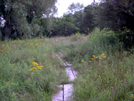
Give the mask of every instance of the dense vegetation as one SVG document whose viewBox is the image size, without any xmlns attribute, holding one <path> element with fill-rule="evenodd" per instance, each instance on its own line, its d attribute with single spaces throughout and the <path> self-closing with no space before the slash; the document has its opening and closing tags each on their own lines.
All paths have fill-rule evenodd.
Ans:
<svg viewBox="0 0 134 101">
<path fill-rule="evenodd" d="M 54 43 L 50 43 L 50 39 L 41 38 L 43 39 L 36 39 L 23 41 L 19 40 L 5 42 L 1 42 L 2 46 L 0 48 L 0 96 L 0 100 L 3 101 L 29 101 L 29 100 L 36 101 L 40 100 L 51 101 L 52 94 L 57 90 L 56 85 L 62 84 L 63 83 L 68 82 L 64 69 L 64 67 L 57 58 L 54 52 Z"/>
<path fill-rule="evenodd" d="M 0 46 L 0 100 L 3 101 L 25 101 L 29 100 L 36 101 L 40 100 L 51 101 L 52 95 L 59 89 L 55 86 L 64 83 L 68 83 L 68 79 L 64 70 L 64 66 L 60 62 L 55 55 L 56 52 L 63 60 L 71 62 L 74 68 L 78 71 L 77 79 L 73 82 L 74 86 L 74 90 L 73 95 L 75 101 L 99 101 L 133 101 L 134 97 L 134 80 L 134 70 L 133 68 L 134 64 L 133 60 L 134 56 L 134 51 L 133 47 L 134 41 L 134 0 L 101 0 L 101 3 L 98 4 L 94 2 L 92 4 L 85 7 L 81 4 L 71 4 L 68 8 L 68 12 L 59 18 L 54 16 L 54 13 L 58 10 L 55 6 L 56 0 L 10 0 L 0 0 L 0 23 L 4 20 L 6 21 L 4 26 L 0 25 L 0 39 L 1 37 Z M 50 37 L 52 38 L 45 38 Z"/>
<path fill-rule="evenodd" d="M 122 47 L 122 43 L 120 43 L 118 39 L 113 35 L 115 33 L 112 31 L 104 30 L 100 31 L 100 29 L 96 28 L 91 34 L 91 35 L 86 36 L 87 40 L 82 43 L 80 42 L 86 38 L 79 36 L 78 38 L 78 35 L 74 37 L 73 35 L 70 39 L 74 39 L 80 40 L 75 43 L 71 43 L 71 44 L 66 46 L 63 48 L 59 46 L 57 46 L 57 51 L 63 52 L 61 53 L 64 54 L 62 58 L 66 61 L 70 61 L 73 65 L 74 69 L 78 70 L 79 74 L 78 73 L 77 78 L 74 82 L 74 89 L 73 96 L 75 101 L 127 101 L 133 101 L 134 97 L 133 95 L 134 93 L 133 86 L 134 88 L 134 82 L 133 80 L 134 76 L 133 71 L 134 73 L 133 64 L 134 66 L 133 60 L 134 56 L 132 48 L 130 51 L 124 51 Z"/>
</svg>

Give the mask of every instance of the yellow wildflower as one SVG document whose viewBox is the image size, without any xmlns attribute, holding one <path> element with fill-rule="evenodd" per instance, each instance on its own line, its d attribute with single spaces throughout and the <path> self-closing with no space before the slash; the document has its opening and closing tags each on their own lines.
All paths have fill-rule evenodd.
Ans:
<svg viewBox="0 0 134 101">
<path fill-rule="evenodd" d="M 32 73 L 33 75 L 35 74 L 33 73 Z"/>
<path fill-rule="evenodd" d="M 106 58 L 106 56 L 103 56 L 103 58 Z"/>
<path fill-rule="evenodd" d="M 134 98 L 133 94 L 132 96 L 129 97 Z"/>
<path fill-rule="evenodd" d="M 88 61 L 91 62 L 93 61 Z"/>
<path fill-rule="evenodd" d="M 34 45 L 36 46 L 40 44 L 38 44 L 38 43 Z"/>
<path fill-rule="evenodd" d="M 99 59 L 102 59 L 100 58 L 102 57 L 98 56 Z"/>
<path fill-rule="evenodd" d="M 81 62 L 84 62 L 84 60 L 81 60 Z"/>
<path fill-rule="evenodd" d="M 29 69 L 29 71 L 35 71 L 33 69 Z"/>
<path fill-rule="evenodd" d="M 40 68 L 41 70 L 43 66 L 38 66 L 37 68 L 40 70 Z"/>
<path fill-rule="evenodd" d="M 90 58 L 93 60 L 95 58 Z"/>
<path fill-rule="evenodd" d="M 36 39 L 35 41 L 37 42 L 39 40 Z"/>
<path fill-rule="evenodd" d="M 2 45 L 5 46 L 5 44 Z"/>
<path fill-rule="evenodd" d="M 33 43 L 30 43 L 30 45 L 33 45 Z"/>
<path fill-rule="evenodd" d="M 103 57 L 105 54 L 102 54 Z"/>
<path fill-rule="evenodd" d="M 36 62 L 32 62 L 33 67 L 34 66 L 38 66 L 38 63 Z"/>
<path fill-rule="evenodd" d="M 4 50 L 0 49 L 1 52 Z"/>
<path fill-rule="evenodd" d="M 95 58 L 95 55 L 92 56 Z"/>
<path fill-rule="evenodd" d="M 87 63 L 86 60 L 85 63 Z"/>
<path fill-rule="evenodd" d="M 7 49 L 10 50 L 10 48 L 11 47 L 7 46 Z"/>
<path fill-rule="evenodd" d="M 34 67 L 31 69 L 35 70 L 33 69 L 38 69 Z"/>
</svg>

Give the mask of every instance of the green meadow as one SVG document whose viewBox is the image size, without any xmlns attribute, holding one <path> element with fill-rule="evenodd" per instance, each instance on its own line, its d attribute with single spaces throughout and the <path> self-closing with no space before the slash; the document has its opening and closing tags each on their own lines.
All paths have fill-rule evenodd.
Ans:
<svg viewBox="0 0 134 101">
<path fill-rule="evenodd" d="M 64 61 L 68 61 L 72 64 L 74 69 L 78 71 L 77 77 L 73 83 L 74 87 L 73 96 L 75 101 L 134 101 L 134 68 L 133 70 L 134 64 L 134 60 L 133 47 L 127 51 L 123 49 L 123 44 L 119 41 L 114 32 L 106 29 L 101 30 L 97 28 L 88 35 L 84 35 L 79 33 L 77 33 L 68 37 L 61 37 L 45 38 L 45 37 L 33 39 L 23 40 L 13 40 L 1 42 L 0 47 L 0 100 L 3 101 L 51 101 L 53 94 L 58 91 L 57 85 L 69 83 L 68 78 L 65 72 L 65 68 L 58 59 L 55 54 L 58 54 Z"/>
</svg>

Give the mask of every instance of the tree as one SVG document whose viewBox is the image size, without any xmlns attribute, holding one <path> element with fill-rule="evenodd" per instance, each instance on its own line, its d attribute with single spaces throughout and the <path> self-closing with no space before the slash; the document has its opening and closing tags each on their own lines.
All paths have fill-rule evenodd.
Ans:
<svg viewBox="0 0 134 101">
<path fill-rule="evenodd" d="M 74 15 L 73 16 L 75 20 L 75 25 L 78 29 L 79 28 L 80 33 L 84 33 L 84 22 L 85 12 L 84 14 L 83 10 L 79 10 L 81 11 L 75 11 Z"/>
<path fill-rule="evenodd" d="M 75 11 L 78 11 L 83 10 L 84 6 L 85 5 L 81 4 L 78 2 L 79 3 L 74 4 L 76 3 L 73 3 L 68 7 L 69 13 L 75 13 Z"/>
<path fill-rule="evenodd" d="M 87 34 L 93 30 L 95 26 L 94 25 L 94 17 L 95 17 L 93 13 L 94 7 L 93 5 L 88 5 L 88 6 L 84 8 L 84 14 L 85 12 L 84 21 L 84 28 Z"/>
<path fill-rule="evenodd" d="M 9 37 L 10 36 L 15 34 L 17 36 L 25 36 L 23 37 L 28 38 L 35 32 L 33 32 L 34 30 L 33 28 L 37 27 L 38 31 L 39 29 L 40 29 L 39 22 L 40 24 L 39 20 L 42 16 L 42 14 L 46 14 L 48 17 L 50 13 L 55 13 L 57 9 L 56 10 L 55 4 L 56 0 L 24 0 L 0 0 L 0 16 L 4 16 L 3 17 L 6 21 L 4 28 L 2 28 L 2 34 L 4 38 L 4 40 L 8 39 Z M 37 30 L 37 34 L 38 32 Z"/>
<path fill-rule="evenodd" d="M 53 35 L 68 36 L 72 34 L 75 34 L 78 30 L 79 32 L 79 28 L 75 26 L 75 18 L 74 18 L 72 13 L 68 13 L 70 14 L 64 14 L 63 18 L 59 18 L 55 19 L 55 22 L 53 28 L 54 28 L 53 33 Z"/>
</svg>

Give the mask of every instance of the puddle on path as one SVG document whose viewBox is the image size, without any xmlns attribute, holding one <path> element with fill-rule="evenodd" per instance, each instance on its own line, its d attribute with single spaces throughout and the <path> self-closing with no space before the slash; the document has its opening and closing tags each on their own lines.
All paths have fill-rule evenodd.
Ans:
<svg viewBox="0 0 134 101">
<path fill-rule="evenodd" d="M 72 71 L 72 67 L 67 67 L 65 70 L 69 78 L 69 81 L 74 81 L 74 80 L 76 77 L 77 72 L 73 70 Z"/>
<path fill-rule="evenodd" d="M 59 86 L 60 90 L 52 97 L 52 101 L 73 101 L 72 95 L 73 89 L 73 84 L 64 84 Z M 69 81 L 74 81 L 74 80 L 76 77 L 77 72 L 73 70 L 71 66 L 73 65 L 68 63 L 69 62 L 64 63 L 60 57 L 56 54 L 56 55 L 61 62 L 62 63 L 66 66 L 65 72 L 66 71 L 68 78 L 69 76 Z"/>
</svg>

